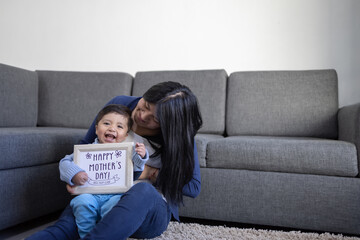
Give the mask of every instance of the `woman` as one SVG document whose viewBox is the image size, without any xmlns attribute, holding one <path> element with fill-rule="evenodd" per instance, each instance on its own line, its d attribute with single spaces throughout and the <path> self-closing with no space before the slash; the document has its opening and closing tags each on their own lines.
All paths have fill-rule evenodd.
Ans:
<svg viewBox="0 0 360 240">
<path fill-rule="evenodd" d="M 194 137 L 202 124 L 202 120 L 196 97 L 188 87 L 175 82 L 163 82 L 153 86 L 141 97 L 119 96 L 111 100 L 108 104 L 123 104 L 131 109 L 134 122 L 132 130 L 139 135 L 148 139 L 157 150 L 151 157 L 150 161 L 160 161 L 160 166 L 154 186 L 148 183 L 142 182 L 134 185 L 121 199 L 118 203 L 96 226 L 84 239 L 125 239 L 129 237 L 142 238 L 153 238 L 160 235 L 165 231 L 172 216 L 179 221 L 178 206 L 182 201 L 182 196 L 196 197 L 200 192 L 200 171 Z M 29 239 L 79 239 L 74 218 L 71 209 L 67 207 L 57 222 L 52 226 L 28 238 Z M 81 143 L 91 143 L 96 139 L 94 122 Z"/>
</svg>

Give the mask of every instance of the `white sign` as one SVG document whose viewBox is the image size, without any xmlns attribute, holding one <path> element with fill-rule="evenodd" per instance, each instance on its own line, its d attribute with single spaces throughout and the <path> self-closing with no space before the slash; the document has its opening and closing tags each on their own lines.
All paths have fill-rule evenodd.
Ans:
<svg viewBox="0 0 360 240">
<path fill-rule="evenodd" d="M 132 160 L 133 142 L 125 142 L 123 143 L 99 144 L 75 145 L 74 148 L 74 162 L 88 174 L 88 180 L 84 185 L 78 186 L 75 189 L 74 194 L 90 193 L 95 194 L 118 193 L 127 192 L 133 184 L 133 164 Z"/>
</svg>

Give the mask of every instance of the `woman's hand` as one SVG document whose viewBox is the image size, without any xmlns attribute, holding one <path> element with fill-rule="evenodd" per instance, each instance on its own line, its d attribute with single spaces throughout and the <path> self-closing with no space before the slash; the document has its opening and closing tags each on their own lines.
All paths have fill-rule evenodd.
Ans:
<svg viewBox="0 0 360 240">
<path fill-rule="evenodd" d="M 153 170 L 149 177 L 149 180 L 153 183 L 155 183 L 159 172 L 159 169 L 155 168 L 152 168 Z"/>
<path fill-rule="evenodd" d="M 71 194 L 75 194 L 74 193 L 76 186 L 75 185 L 71 186 L 68 184 L 66 186 L 67 191 Z"/>
<path fill-rule="evenodd" d="M 141 175 L 140 174 L 139 180 L 145 180 L 143 179 L 149 180 L 153 183 L 155 183 L 156 179 L 158 175 L 159 170 L 158 168 L 154 168 L 149 166 L 145 164 L 145 166 L 144 170 Z"/>
<path fill-rule="evenodd" d="M 135 150 L 137 154 L 141 156 L 141 158 L 144 158 L 146 154 L 146 152 L 145 145 L 142 143 L 138 143 L 138 141 L 135 145 Z"/>
</svg>

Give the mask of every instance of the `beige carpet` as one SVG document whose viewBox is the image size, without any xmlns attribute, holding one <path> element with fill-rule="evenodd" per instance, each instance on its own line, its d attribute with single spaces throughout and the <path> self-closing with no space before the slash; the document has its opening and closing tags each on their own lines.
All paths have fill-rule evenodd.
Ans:
<svg viewBox="0 0 360 240">
<path fill-rule="evenodd" d="M 160 236 L 153 240 L 215 240 L 219 239 L 226 240 L 314 240 L 312 239 L 321 240 L 360 240 L 360 238 L 354 237 L 347 237 L 345 236 L 326 233 L 321 234 L 313 233 L 305 233 L 294 231 L 287 232 L 267 230 L 246 229 L 218 226 L 210 226 L 193 223 L 184 223 L 170 222 L 167 230 Z"/>
<path fill-rule="evenodd" d="M 160 236 L 153 240 L 218 240 L 292 240 L 360 240 L 360 238 L 343 236 L 340 234 L 333 234 L 325 233 L 321 234 L 313 233 L 305 233 L 294 231 L 287 232 L 285 231 L 261 230 L 246 228 L 239 228 L 218 226 L 201 225 L 196 223 L 186 223 L 170 222 L 167 230 Z M 33 233 L 43 229 L 54 222 L 20 233 L 8 238 L 2 238 L 0 239 L 17 240 L 23 239 Z"/>
</svg>

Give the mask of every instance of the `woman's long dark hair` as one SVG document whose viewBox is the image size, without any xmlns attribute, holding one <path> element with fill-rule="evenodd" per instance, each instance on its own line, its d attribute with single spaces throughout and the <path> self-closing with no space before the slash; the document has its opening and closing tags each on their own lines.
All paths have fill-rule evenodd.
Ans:
<svg viewBox="0 0 360 240">
<path fill-rule="evenodd" d="M 161 130 L 160 142 L 161 146 L 160 149 L 162 166 L 159 172 L 156 183 L 158 187 L 167 199 L 174 203 L 178 203 L 182 202 L 182 188 L 192 179 L 194 166 L 194 138 L 202 123 L 202 119 L 196 96 L 193 94 L 189 88 L 176 82 L 164 82 L 155 85 L 148 90 L 143 96 L 145 101 L 156 104 L 156 114 Z"/>
</svg>

